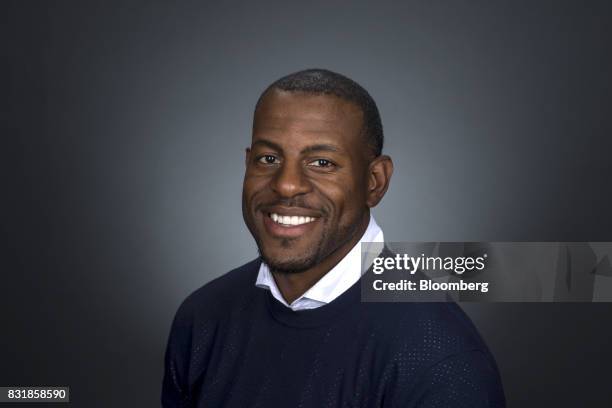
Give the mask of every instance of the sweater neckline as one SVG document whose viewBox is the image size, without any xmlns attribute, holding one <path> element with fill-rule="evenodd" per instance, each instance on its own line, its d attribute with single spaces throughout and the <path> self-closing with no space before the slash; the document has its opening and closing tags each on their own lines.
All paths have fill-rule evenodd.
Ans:
<svg viewBox="0 0 612 408">
<path fill-rule="evenodd" d="M 363 274 L 358 281 L 354 283 L 351 287 L 328 304 L 312 309 L 294 311 L 274 298 L 270 291 L 266 289 L 266 303 L 269 310 L 273 317 L 281 323 L 292 327 L 307 328 L 311 328 L 324 325 L 331 323 L 338 314 L 350 307 L 358 307 L 361 301 L 361 286 Z M 380 256 L 390 256 L 391 252 L 385 245 Z M 371 265 L 364 275 L 372 272 L 372 265 Z"/>
<path fill-rule="evenodd" d="M 353 307 L 357 306 L 360 300 L 360 288 L 361 278 L 347 290 L 331 302 L 313 309 L 301 310 L 295 311 L 276 300 L 269 290 L 266 291 L 266 302 L 270 313 L 276 320 L 285 325 L 293 327 L 306 328 L 313 328 L 331 323 L 338 314 L 352 305 Z"/>
</svg>

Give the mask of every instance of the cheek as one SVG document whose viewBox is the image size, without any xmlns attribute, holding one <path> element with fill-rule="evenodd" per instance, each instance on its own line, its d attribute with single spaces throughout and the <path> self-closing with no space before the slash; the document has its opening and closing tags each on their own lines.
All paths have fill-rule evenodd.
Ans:
<svg viewBox="0 0 612 408">
<path fill-rule="evenodd" d="M 243 182 L 243 197 L 246 202 L 250 204 L 256 201 L 257 197 L 267 190 L 264 188 L 267 184 L 267 179 L 263 177 L 253 176 L 247 174 Z"/>
<path fill-rule="evenodd" d="M 317 183 L 317 189 L 324 198 L 328 205 L 332 207 L 333 217 L 337 218 L 340 222 L 351 220 L 362 206 L 363 194 L 358 187 L 349 181 L 335 182 Z"/>
</svg>

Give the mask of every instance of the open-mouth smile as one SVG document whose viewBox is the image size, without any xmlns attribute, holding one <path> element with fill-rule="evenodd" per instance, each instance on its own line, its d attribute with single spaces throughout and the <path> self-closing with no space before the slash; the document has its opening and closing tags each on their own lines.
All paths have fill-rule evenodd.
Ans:
<svg viewBox="0 0 612 408">
<path fill-rule="evenodd" d="M 263 219 L 265 228 L 269 235 L 281 238 L 296 238 L 312 232 L 314 227 L 321 218 L 310 214 L 305 210 L 301 213 L 296 209 L 292 209 L 285 212 L 281 210 L 271 210 L 263 212 Z"/>
<path fill-rule="evenodd" d="M 272 219 L 272 221 L 279 225 L 289 227 L 293 226 L 297 226 L 313 222 L 318 218 L 314 217 L 299 215 L 301 216 L 295 215 L 283 215 L 276 213 L 268 213 L 268 217 Z"/>
</svg>

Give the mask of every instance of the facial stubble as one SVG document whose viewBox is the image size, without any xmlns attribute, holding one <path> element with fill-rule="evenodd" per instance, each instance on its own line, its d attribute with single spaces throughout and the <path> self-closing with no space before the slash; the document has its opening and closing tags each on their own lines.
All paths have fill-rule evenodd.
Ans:
<svg viewBox="0 0 612 408">
<path fill-rule="evenodd" d="M 352 239 L 359 225 L 357 222 L 344 227 L 340 227 L 337 233 L 334 237 L 329 238 L 329 230 L 324 227 L 321 237 L 313 250 L 300 259 L 295 259 L 285 262 L 276 261 L 267 256 L 262 249 L 259 240 L 256 240 L 259 253 L 263 260 L 269 267 L 272 272 L 283 274 L 294 274 L 303 272 L 319 264 Z M 291 249 L 293 242 L 300 238 L 281 238 L 280 245 L 286 249 Z M 333 242 L 339 242 L 339 245 L 332 247 Z"/>
</svg>

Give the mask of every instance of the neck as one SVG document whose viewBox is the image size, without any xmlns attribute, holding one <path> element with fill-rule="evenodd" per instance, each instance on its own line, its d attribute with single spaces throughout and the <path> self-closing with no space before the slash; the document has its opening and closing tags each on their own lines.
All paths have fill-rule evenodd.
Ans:
<svg viewBox="0 0 612 408">
<path fill-rule="evenodd" d="M 316 284 L 319 280 L 339 263 L 359 241 L 365 232 L 368 226 L 370 218 L 369 212 L 366 212 L 358 227 L 350 240 L 335 250 L 323 260 L 311 268 L 297 273 L 285 273 L 272 271 L 276 283 L 285 301 L 290 304 L 305 293 L 309 289 Z"/>
</svg>

